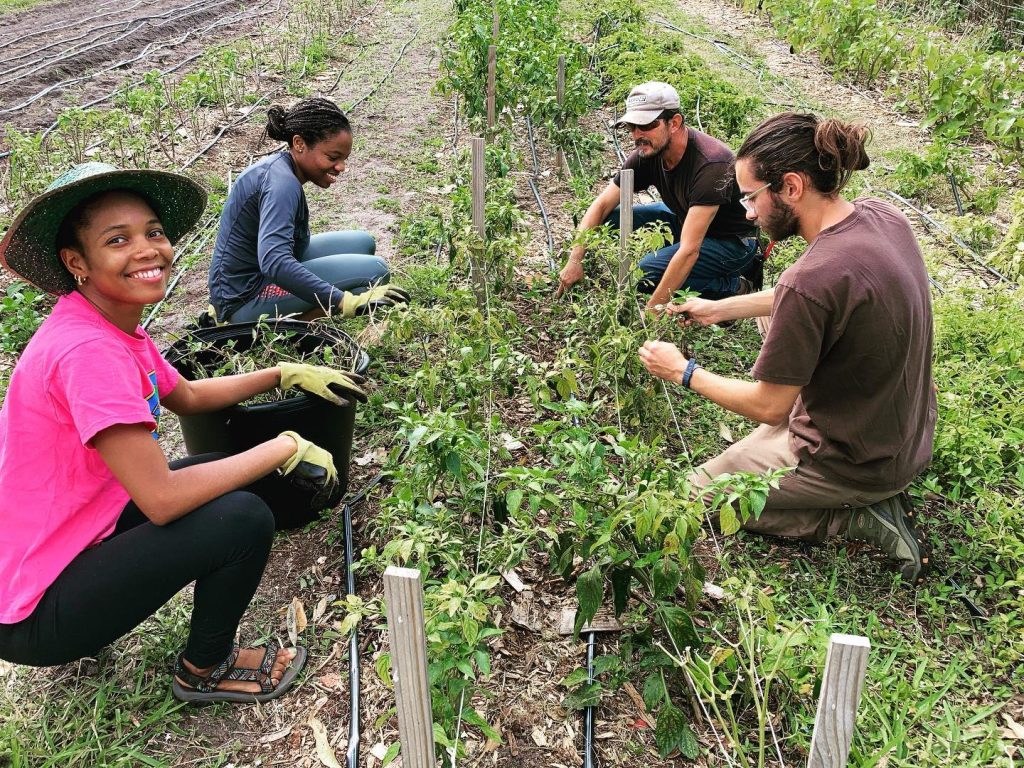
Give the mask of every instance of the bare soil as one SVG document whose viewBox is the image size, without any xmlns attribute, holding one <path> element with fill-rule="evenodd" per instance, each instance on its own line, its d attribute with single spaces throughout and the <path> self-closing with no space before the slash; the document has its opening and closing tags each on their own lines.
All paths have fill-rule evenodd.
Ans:
<svg viewBox="0 0 1024 768">
<path fill-rule="evenodd" d="M 84 15 L 82 4 L 67 0 L 0 16 L 0 115 L 6 125 L 22 129 L 39 129 L 49 124 L 68 106 L 83 106 L 109 95 L 115 88 L 140 79 L 148 71 L 176 66 L 218 41 L 252 33 L 258 23 L 269 24 L 282 10 L 282 0 L 262 0 L 252 4 L 234 0 L 131 0 L 127 3 L 107 2 L 87 5 Z"/>
</svg>

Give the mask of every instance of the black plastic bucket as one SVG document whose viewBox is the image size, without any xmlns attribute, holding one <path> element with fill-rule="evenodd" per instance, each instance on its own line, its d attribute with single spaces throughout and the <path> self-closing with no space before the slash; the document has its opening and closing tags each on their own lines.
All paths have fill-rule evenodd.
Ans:
<svg viewBox="0 0 1024 768">
<path fill-rule="evenodd" d="M 342 493 L 346 492 L 355 418 L 355 400 L 342 408 L 315 396 L 300 392 L 276 402 L 232 406 L 216 412 L 180 416 L 179 420 L 187 450 L 190 455 L 214 452 L 239 453 L 276 436 L 283 431 L 291 430 L 332 453 Z M 272 320 L 260 323 L 250 322 L 194 330 L 174 344 L 165 354 L 168 361 L 187 379 L 196 379 L 197 368 L 208 370 L 223 358 L 213 352 L 233 342 L 234 351 L 245 352 L 268 335 L 281 335 L 280 342 L 294 345 L 298 353 L 310 354 L 328 347 L 334 351 L 336 360 L 354 360 L 356 373 L 364 373 L 369 365 L 369 357 L 344 331 L 294 320 Z M 311 357 L 310 363 L 323 363 L 318 357 Z"/>
</svg>

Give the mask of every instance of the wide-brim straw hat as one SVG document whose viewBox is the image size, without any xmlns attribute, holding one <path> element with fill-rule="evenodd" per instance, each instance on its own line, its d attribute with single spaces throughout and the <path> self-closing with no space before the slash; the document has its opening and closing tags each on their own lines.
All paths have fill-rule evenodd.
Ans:
<svg viewBox="0 0 1024 768">
<path fill-rule="evenodd" d="M 125 190 L 137 193 L 147 199 L 157 215 L 170 242 L 174 244 L 197 223 L 206 206 L 207 194 L 202 186 L 184 175 L 156 170 L 123 170 L 104 163 L 91 162 L 77 165 L 57 178 L 45 192 L 30 202 L 11 225 L 0 244 L 0 262 L 12 272 L 48 293 L 60 295 L 71 292 L 76 287 L 72 276 L 64 266 L 58 254 L 57 237 L 61 223 L 74 207 L 91 196 L 108 191 Z"/>
</svg>

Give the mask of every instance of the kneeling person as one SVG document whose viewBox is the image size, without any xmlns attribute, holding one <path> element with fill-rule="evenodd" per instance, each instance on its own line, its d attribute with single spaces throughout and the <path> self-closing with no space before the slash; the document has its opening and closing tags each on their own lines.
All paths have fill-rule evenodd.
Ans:
<svg viewBox="0 0 1024 768">
<path fill-rule="evenodd" d="M 647 307 L 666 304 L 678 288 L 697 291 L 706 298 L 722 298 L 751 291 L 751 283 L 746 276 L 755 274 L 758 246 L 755 226 L 746 219 L 732 175 L 733 153 L 723 142 L 684 124 L 678 93 L 668 83 L 648 82 L 634 88 L 627 99 L 627 110 L 617 124 L 629 128 L 637 149 L 623 163 L 623 169 L 634 169 L 636 190 L 655 187 L 664 202 L 633 207 L 634 228 L 659 221 L 669 225 L 673 236 L 673 243 L 641 258 L 640 265 L 643 275 L 637 289 L 652 296 Z M 620 173 L 591 204 L 579 225 L 580 230 L 594 229 L 604 223 L 619 227 Z M 585 248 L 576 245 L 559 277 L 558 295 L 582 279 Z"/>
<path fill-rule="evenodd" d="M 786 113 L 766 120 L 750 134 L 738 152 L 736 175 L 749 216 L 777 241 L 799 234 L 809 245 L 772 290 L 715 301 L 696 299 L 667 307 L 667 311 L 703 325 L 741 318 L 760 318 L 767 335 L 753 370 L 754 383 L 730 379 L 708 372 L 670 343 L 648 341 L 639 353 L 650 373 L 683 386 L 763 425 L 699 468 L 690 480 L 699 489 L 723 474 L 791 469 L 769 494 L 762 515 L 743 524 L 746 530 L 819 542 L 832 534 L 870 542 L 896 561 L 904 579 L 917 583 L 929 569 L 929 546 L 916 530 L 905 489 L 931 458 L 937 405 L 931 376 L 932 318 L 927 271 L 920 248 L 905 215 L 887 202 L 866 197 L 850 203 L 839 194 L 854 171 L 868 167 L 863 128 L 804 114 Z"/>
</svg>

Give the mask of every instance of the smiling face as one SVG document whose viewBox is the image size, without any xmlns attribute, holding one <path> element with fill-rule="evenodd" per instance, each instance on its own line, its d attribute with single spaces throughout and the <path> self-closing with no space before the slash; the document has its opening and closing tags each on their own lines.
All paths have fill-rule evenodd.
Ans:
<svg viewBox="0 0 1024 768">
<path fill-rule="evenodd" d="M 77 289 L 110 319 L 124 329 L 119 319 L 124 319 L 132 331 L 143 306 L 159 301 L 165 296 L 173 254 L 173 249 L 155 212 L 141 196 L 125 191 L 114 191 L 97 196 L 82 210 L 80 219 L 74 229 L 76 243 L 60 248 L 60 257 L 72 275 L 85 280 Z"/>
<path fill-rule="evenodd" d="M 309 181 L 322 188 L 327 188 L 337 181 L 338 177 L 345 169 L 352 148 L 353 138 L 351 131 L 342 130 L 312 145 L 307 144 L 298 134 L 293 139 L 291 153 L 295 163 L 297 177 L 303 183 Z"/>
</svg>

